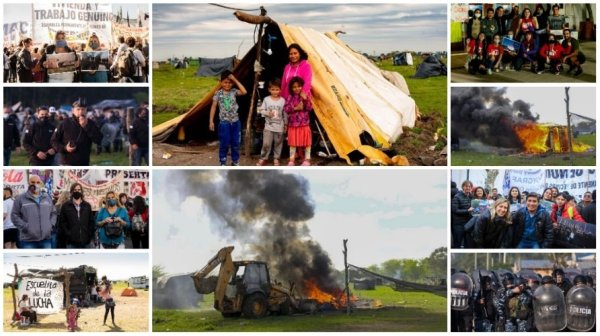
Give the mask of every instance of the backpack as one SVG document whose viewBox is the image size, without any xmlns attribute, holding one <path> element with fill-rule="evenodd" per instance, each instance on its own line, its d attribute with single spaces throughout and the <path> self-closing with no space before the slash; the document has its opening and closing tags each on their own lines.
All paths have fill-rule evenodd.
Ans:
<svg viewBox="0 0 600 336">
<path fill-rule="evenodd" d="M 122 228 L 120 224 L 115 222 L 111 222 L 113 223 L 108 223 L 104 225 L 105 231 L 106 236 L 109 238 L 119 238 L 121 237 L 123 232 Z"/>
<path fill-rule="evenodd" d="M 135 214 L 132 219 L 132 223 L 133 231 L 136 232 L 145 233 L 147 224 L 143 219 L 141 214 Z"/>
<path fill-rule="evenodd" d="M 119 77 L 126 77 L 130 78 L 134 76 L 136 71 L 136 61 L 134 55 L 134 51 L 132 48 L 128 48 L 118 56 L 117 63 L 117 70 Z"/>
</svg>

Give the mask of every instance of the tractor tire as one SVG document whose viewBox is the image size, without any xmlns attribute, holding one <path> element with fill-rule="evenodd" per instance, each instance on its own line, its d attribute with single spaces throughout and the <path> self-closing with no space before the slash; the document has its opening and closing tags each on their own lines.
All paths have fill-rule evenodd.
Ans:
<svg viewBox="0 0 600 336">
<path fill-rule="evenodd" d="M 267 301 L 263 294 L 259 293 L 255 293 L 248 296 L 244 301 L 242 309 L 244 316 L 248 318 L 261 318 L 265 316 L 268 310 Z"/>
<path fill-rule="evenodd" d="M 232 318 L 239 317 L 241 316 L 241 312 L 233 312 L 227 313 L 223 312 L 221 313 L 224 318 Z"/>
</svg>

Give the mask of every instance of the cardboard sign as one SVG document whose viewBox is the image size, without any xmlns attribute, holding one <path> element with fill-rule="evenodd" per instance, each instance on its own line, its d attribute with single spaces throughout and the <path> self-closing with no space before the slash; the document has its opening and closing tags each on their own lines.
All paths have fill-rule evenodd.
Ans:
<svg viewBox="0 0 600 336">
<path fill-rule="evenodd" d="M 565 248 L 596 248 L 596 225 L 583 222 L 578 222 L 570 219 L 558 218 L 557 221 L 559 228 L 555 233 L 554 241 L 557 246 Z"/>
<path fill-rule="evenodd" d="M 85 51 L 80 53 L 80 67 L 82 72 L 101 71 L 108 71 L 110 66 L 109 61 L 109 53 L 107 49 L 103 51 Z"/>
<path fill-rule="evenodd" d="M 520 42 L 517 41 L 509 38 L 507 37 L 503 37 L 501 44 L 505 51 L 509 51 L 517 53 L 520 49 Z"/>
<path fill-rule="evenodd" d="M 63 307 L 64 291 L 62 282 L 41 278 L 24 278 L 19 282 L 18 291 L 18 301 L 22 298 L 23 294 L 27 294 L 29 298 L 28 301 L 28 306 L 41 315 L 59 313 Z"/>
<path fill-rule="evenodd" d="M 473 209 L 472 215 L 474 216 L 479 215 L 486 211 L 488 208 L 489 210 L 490 202 L 487 200 L 473 199 L 471 202 L 471 206 Z"/>
</svg>

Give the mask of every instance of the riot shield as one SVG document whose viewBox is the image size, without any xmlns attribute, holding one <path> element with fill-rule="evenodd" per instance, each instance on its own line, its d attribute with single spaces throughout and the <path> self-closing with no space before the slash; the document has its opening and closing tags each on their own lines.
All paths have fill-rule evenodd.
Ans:
<svg viewBox="0 0 600 336">
<path fill-rule="evenodd" d="M 595 291 L 591 288 L 585 285 L 577 285 L 579 286 L 572 287 L 567 294 L 566 298 L 567 326 L 569 330 L 574 331 L 585 332 L 590 330 L 594 327 L 596 314 L 595 309 Z"/>
<path fill-rule="evenodd" d="M 566 316 L 566 310 L 564 296 L 561 290 L 555 285 L 551 284 L 547 284 L 537 288 L 534 294 L 533 306 L 534 310 L 534 319 L 536 327 L 540 332 L 554 332 L 562 330 L 566 327 L 567 323 Z"/>
<path fill-rule="evenodd" d="M 451 310 L 461 311 L 465 310 L 469 308 L 469 299 L 471 295 L 473 287 L 473 281 L 467 274 L 463 273 L 454 273 L 451 278 Z"/>
</svg>

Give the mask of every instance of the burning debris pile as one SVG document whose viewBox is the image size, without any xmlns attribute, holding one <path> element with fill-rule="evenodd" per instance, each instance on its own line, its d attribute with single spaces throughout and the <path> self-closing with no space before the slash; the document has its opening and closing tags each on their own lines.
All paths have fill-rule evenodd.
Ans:
<svg viewBox="0 0 600 336">
<path fill-rule="evenodd" d="M 184 198 L 192 196 L 201 198 L 209 210 L 215 228 L 221 236 L 229 240 L 238 242 L 254 254 L 256 259 L 266 262 L 275 278 L 284 282 L 294 282 L 296 289 L 300 294 L 321 304 L 328 303 L 336 309 L 346 305 L 346 298 L 335 277 L 335 272 L 330 259 L 319 243 L 312 239 L 306 222 L 314 216 L 314 205 L 309 196 L 309 186 L 306 180 L 298 176 L 274 170 L 252 171 L 182 171 L 174 172 L 171 180 L 181 184 L 177 188 Z"/>
<path fill-rule="evenodd" d="M 569 151 L 567 126 L 543 124 L 538 123 L 539 115 L 534 115 L 530 104 L 521 100 L 512 101 L 505 96 L 506 88 L 478 88 L 453 88 L 451 99 L 452 137 L 459 140 L 461 148 L 478 151 L 486 151 L 495 150 L 506 153 L 511 152 L 531 153 L 532 154 L 552 152 L 557 153 L 564 153 Z M 572 139 L 573 152 L 584 152 L 593 148 Z"/>
</svg>

